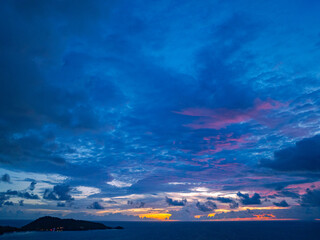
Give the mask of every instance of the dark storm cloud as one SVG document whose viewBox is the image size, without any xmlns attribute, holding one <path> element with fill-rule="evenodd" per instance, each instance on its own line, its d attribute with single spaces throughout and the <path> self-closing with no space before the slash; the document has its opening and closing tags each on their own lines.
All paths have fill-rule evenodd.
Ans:
<svg viewBox="0 0 320 240">
<path fill-rule="evenodd" d="M 75 199 L 70 195 L 70 191 L 73 189 L 68 185 L 61 184 L 63 185 L 57 185 L 52 188 L 54 189 L 46 189 L 44 193 L 43 198 L 49 200 L 61 201 L 63 200 L 70 201 Z"/>
<path fill-rule="evenodd" d="M 94 202 L 86 208 L 91 209 L 96 209 L 97 210 L 104 209 L 104 207 L 98 202 Z"/>
<path fill-rule="evenodd" d="M 250 198 L 249 194 L 243 194 L 240 192 L 238 192 L 237 195 L 240 199 L 241 203 L 244 205 L 250 205 L 261 204 L 261 198 L 259 194 L 257 193 L 253 193 L 255 194 L 251 197 Z"/>
<path fill-rule="evenodd" d="M 10 183 L 10 175 L 9 174 L 5 174 L 3 175 L 2 175 L 0 180 L 3 182 Z"/>
<path fill-rule="evenodd" d="M 300 196 L 302 197 L 301 198 L 299 202 L 301 206 L 308 207 L 320 207 L 320 190 L 318 189 L 310 190 L 312 189 L 307 189 L 305 194 Z"/>
<path fill-rule="evenodd" d="M 187 201 L 186 199 L 178 200 L 174 200 L 170 198 L 166 197 L 166 202 L 167 202 L 169 206 L 185 206 L 187 202 Z"/>
<path fill-rule="evenodd" d="M 280 207 L 287 207 L 290 205 L 284 200 L 280 201 L 282 202 L 273 202 L 274 205 Z"/>
<path fill-rule="evenodd" d="M 306 138 L 300 141 L 296 142 L 295 146 L 285 148 L 274 153 L 274 160 L 266 160 L 262 161 L 262 166 L 271 168 L 276 170 L 285 171 L 320 171 L 320 135 L 317 135 L 311 138 Z"/>
<path fill-rule="evenodd" d="M 217 205 L 213 202 L 211 201 L 207 201 L 203 203 L 197 202 L 196 205 L 197 209 L 203 212 L 215 211 L 213 210 L 217 209 Z"/>
</svg>

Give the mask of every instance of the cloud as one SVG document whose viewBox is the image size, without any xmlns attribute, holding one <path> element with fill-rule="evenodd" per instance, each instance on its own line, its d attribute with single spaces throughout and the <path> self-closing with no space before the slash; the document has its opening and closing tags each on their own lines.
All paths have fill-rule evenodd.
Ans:
<svg viewBox="0 0 320 240">
<path fill-rule="evenodd" d="M 279 197 L 287 197 L 291 198 L 296 199 L 300 198 L 300 194 L 298 193 L 287 190 L 284 190 L 280 191 L 274 194 L 266 196 L 269 198 L 274 198 L 272 199 Z"/>
<path fill-rule="evenodd" d="M 19 206 L 24 206 L 24 200 L 19 200 Z"/>
<path fill-rule="evenodd" d="M 2 176 L 0 180 L 3 181 L 1 182 L 11 183 L 10 180 L 10 175 L 9 174 L 5 174 L 3 175 Z"/>
<path fill-rule="evenodd" d="M 260 101 L 262 100 L 257 99 L 254 107 L 250 109 L 245 109 L 241 110 L 237 109 L 201 109 L 197 108 L 185 109 L 182 111 L 176 113 L 178 114 L 195 117 L 199 117 L 199 119 L 192 123 L 184 125 L 193 129 L 215 129 L 219 130 L 233 124 L 242 124 L 249 121 L 254 120 L 259 120 L 266 112 L 283 107 L 285 104 L 272 100 L 264 102 Z"/>
<path fill-rule="evenodd" d="M 315 33 L 313 28 L 303 28 L 305 34 L 295 35 L 294 30 L 281 36 L 277 34 L 283 27 L 287 30 L 296 25 L 294 21 L 280 20 L 272 23 L 273 12 L 265 14 L 257 5 L 249 8 L 246 4 L 232 4 L 228 7 L 220 1 L 212 3 L 180 1 L 175 8 L 167 1 L 156 4 L 140 4 L 134 1 L 124 5 L 121 1 L 80 1 L 77 6 L 67 1 L 6 1 L 0 11 L 1 46 L 0 71 L 1 86 L 0 93 L 0 168 L 11 175 L 14 184 L 19 185 L 18 179 L 24 179 L 28 174 L 37 179 L 37 185 L 31 183 L 29 189 L 6 197 L 21 196 L 33 199 L 31 191 L 44 192 L 44 200 L 67 201 L 73 199 L 74 191 L 47 189 L 44 175 L 58 174 L 66 185 L 93 187 L 98 190 L 76 194 L 93 199 L 87 205 L 102 198 L 127 195 L 134 203 L 123 208 L 144 206 L 129 195 L 133 194 L 150 195 L 152 199 L 145 200 L 150 208 L 165 204 L 192 207 L 195 212 L 200 210 L 178 197 L 193 193 L 191 187 L 202 185 L 213 191 L 229 194 L 228 188 L 237 191 L 259 190 L 269 183 L 290 180 L 293 176 L 280 175 L 263 168 L 256 170 L 256 156 L 267 157 L 286 141 L 295 141 L 289 133 L 297 132 L 300 138 L 310 136 L 319 130 L 319 94 L 304 96 L 304 101 L 297 102 L 293 99 L 301 97 L 306 89 L 309 93 L 318 88 L 320 80 L 301 76 L 317 72 L 317 61 L 312 61 L 309 47 L 314 44 L 299 44 Z M 239 206 L 238 202 L 225 199 L 216 199 L 216 203 L 232 208 Z M 163 201 L 164 196 L 175 196 L 175 200 Z M 299 80 L 289 75 L 298 71 Z M 109 186 L 106 182 L 116 183 L 119 187 Z M 58 181 L 54 177 L 49 180 L 55 185 Z M 202 205 L 205 198 L 208 194 L 198 199 Z M 211 8 L 217 10 L 218 15 L 213 11 L 202 11 Z M 299 60 L 286 56 L 291 55 L 299 56 Z M 42 177 L 35 177 L 33 173 L 42 173 Z M 168 8 L 172 14 L 163 14 Z M 27 201 L 26 208 L 34 201 Z M 220 156 L 226 159 L 218 163 Z M 277 63 L 280 55 L 282 63 Z M 287 106 L 289 100 L 294 102 Z"/>
<path fill-rule="evenodd" d="M 89 66 L 93 61 L 97 61 L 97 57 L 84 50 L 69 49 L 69 43 L 73 42 L 76 36 L 81 36 L 87 44 L 90 39 L 97 39 L 104 35 L 101 31 L 96 31 L 97 21 L 107 18 L 107 13 L 111 7 L 104 5 L 103 15 L 98 14 L 102 9 L 99 2 L 90 6 L 83 2 L 76 9 L 68 3 L 55 3 L 27 4 L 14 2 L 5 4 L 4 8 L 0 9 L 0 20 L 11 19 L 7 26 L 1 25 L 0 29 L 4 37 L 0 49 L 3 54 L 0 59 L 1 65 L 8 69 L 0 68 L 0 76 L 4 87 L 0 89 L 0 111 L 1 115 L 0 132 L 0 150 L 1 154 L 0 165 L 7 169 L 22 170 L 28 172 L 55 173 L 78 178 L 68 171 L 68 159 L 64 157 L 69 154 L 74 154 L 78 140 L 91 136 L 90 142 L 94 142 L 96 137 L 89 134 L 102 135 L 98 131 L 108 132 L 113 124 L 115 113 L 110 113 L 112 108 L 121 106 L 126 99 L 117 85 L 107 74 L 93 74 L 94 70 Z M 59 15 L 64 23 L 62 29 L 53 21 L 51 21 Z M 52 64 L 60 66 L 55 70 L 44 67 Z M 76 30 L 74 27 L 79 25 L 77 21 L 82 21 L 81 28 Z M 104 179 L 109 181 L 109 176 L 104 171 Z M 67 34 L 67 38 L 62 37 L 61 31 Z M 93 161 L 91 165 L 101 165 Z M 60 79 L 53 83 L 52 79 Z M 39 59 L 35 63 L 32 59 Z M 84 15 L 89 18 L 84 20 Z M 95 37 L 90 37 L 93 32 Z M 72 83 L 75 78 L 77 83 Z M 96 155 L 91 158 L 96 160 Z M 87 35 L 83 33 L 92 32 Z M 86 72 L 90 68 L 90 73 Z"/>
<path fill-rule="evenodd" d="M 197 209 L 203 212 L 215 211 L 213 210 L 217 209 L 217 205 L 213 202 L 211 201 L 207 201 L 203 203 L 197 202 L 196 205 Z"/>
<path fill-rule="evenodd" d="M 30 199 L 40 199 L 40 197 L 36 194 L 31 193 L 24 191 L 8 190 L 5 192 L 2 193 L 4 194 L 12 196 L 16 196 L 21 198 Z"/>
<path fill-rule="evenodd" d="M 300 141 L 296 142 L 295 146 L 285 148 L 281 150 L 274 152 L 274 160 L 262 160 L 261 163 L 262 166 L 282 171 L 308 171 L 312 172 L 320 170 L 320 134 L 310 138 L 306 138 Z"/>
<path fill-rule="evenodd" d="M 1 207 L 7 199 L 8 201 L 10 197 L 6 196 L 4 193 L 0 193 L 0 207 Z"/>
<path fill-rule="evenodd" d="M 299 202 L 301 206 L 308 207 L 320 207 L 320 190 L 318 189 L 313 190 L 307 189 L 305 194 L 301 196 L 300 202 Z"/>
<path fill-rule="evenodd" d="M 260 200 L 261 198 L 259 194 L 255 193 L 254 194 L 251 198 L 249 195 L 250 194 L 243 194 L 240 192 L 238 192 L 237 195 L 240 199 L 241 203 L 244 205 L 250 205 L 261 204 L 261 200 Z"/>
<path fill-rule="evenodd" d="M 57 207 L 65 207 L 67 205 L 65 203 L 59 202 L 57 203 Z"/>
<path fill-rule="evenodd" d="M 218 201 L 222 203 L 230 203 L 234 201 L 232 198 L 219 197 L 215 198 L 211 197 L 206 198 L 209 200 L 214 200 Z"/>
<path fill-rule="evenodd" d="M 209 197 L 206 199 L 211 200 L 218 201 L 222 203 L 229 203 L 229 206 L 231 209 L 235 209 L 239 207 L 239 203 L 237 203 L 234 199 L 230 198 L 220 197 L 212 198 L 214 197 Z"/>
<path fill-rule="evenodd" d="M 3 205 L 8 206 L 12 206 L 15 204 L 11 201 L 7 201 L 3 203 Z"/>
<path fill-rule="evenodd" d="M 186 199 L 180 200 L 174 200 L 170 198 L 166 197 L 166 202 L 167 202 L 169 206 L 185 206 L 187 202 L 187 201 Z"/>
<path fill-rule="evenodd" d="M 283 201 L 276 203 L 278 202 L 273 202 L 274 205 L 280 207 L 288 207 L 289 205 L 285 200 L 281 200 Z"/>
<path fill-rule="evenodd" d="M 46 189 L 44 193 L 43 198 L 49 200 L 64 201 L 62 200 L 70 201 L 75 199 L 69 194 L 72 189 L 69 185 L 60 184 L 62 185 L 58 185 L 54 186 L 52 190 L 50 189 Z"/>
<path fill-rule="evenodd" d="M 274 194 L 272 195 L 268 195 L 267 198 L 272 199 L 274 199 L 279 196 L 278 194 Z M 269 201 L 269 200 L 268 199 L 268 201 Z"/>
<path fill-rule="evenodd" d="M 104 207 L 98 202 L 94 202 L 86 208 L 91 209 L 95 209 L 99 210 L 100 209 L 104 209 Z"/>
<path fill-rule="evenodd" d="M 297 193 L 291 191 L 285 190 L 283 190 L 280 192 L 279 193 L 280 196 L 289 197 L 295 199 L 300 198 L 300 195 Z"/>
<path fill-rule="evenodd" d="M 29 188 L 32 192 L 35 188 L 35 185 L 38 184 L 34 181 L 33 180 L 30 184 Z"/>
<path fill-rule="evenodd" d="M 279 191 L 285 188 L 290 185 L 298 184 L 307 183 L 315 181 L 315 179 L 311 177 L 313 176 L 309 174 L 310 178 L 301 179 L 295 180 L 289 180 L 277 182 L 267 183 L 269 184 L 264 184 L 263 186 L 267 188 L 272 188 L 278 191 Z"/>
<path fill-rule="evenodd" d="M 239 203 L 235 201 L 233 201 L 233 202 L 229 204 L 230 209 L 235 209 L 239 207 Z"/>
<path fill-rule="evenodd" d="M 145 206 L 145 202 L 139 201 L 136 202 L 129 200 L 127 201 L 127 205 L 130 205 L 131 207 L 138 208 L 143 208 Z"/>
<path fill-rule="evenodd" d="M 18 192 L 18 196 L 22 198 L 29 199 L 39 199 L 39 196 L 36 194 L 25 192 Z"/>
</svg>

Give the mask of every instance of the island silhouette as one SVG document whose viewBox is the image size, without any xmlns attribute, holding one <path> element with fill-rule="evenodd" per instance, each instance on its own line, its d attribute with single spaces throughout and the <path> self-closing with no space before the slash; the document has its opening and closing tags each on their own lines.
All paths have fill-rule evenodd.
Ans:
<svg viewBox="0 0 320 240">
<path fill-rule="evenodd" d="M 0 235 L 4 233 L 11 232 L 16 232 L 39 231 L 75 231 L 94 230 L 117 229 L 124 229 L 120 226 L 114 227 L 105 226 L 104 224 L 95 222 L 81 220 L 69 219 L 64 219 L 48 216 L 38 218 L 38 219 L 20 228 L 13 227 L 7 226 L 0 226 Z"/>
</svg>

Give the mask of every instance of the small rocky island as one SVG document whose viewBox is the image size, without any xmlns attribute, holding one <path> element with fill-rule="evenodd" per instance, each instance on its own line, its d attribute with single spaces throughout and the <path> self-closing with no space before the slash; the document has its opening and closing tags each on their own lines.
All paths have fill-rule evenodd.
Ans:
<svg viewBox="0 0 320 240">
<path fill-rule="evenodd" d="M 62 219 L 55 217 L 45 216 L 47 217 L 42 217 L 20 228 L 11 227 L 7 226 L 4 227 L 0 226 L 0 235 L 7 232 L 15 232 L 38 231 L 73 231 L 94 230 L 117 229 L 123 229 L 122 227 L 118 226 L 114 228 L 103 225 L 105 224 L 88 221 L 69 219 Z"/>
</svg>

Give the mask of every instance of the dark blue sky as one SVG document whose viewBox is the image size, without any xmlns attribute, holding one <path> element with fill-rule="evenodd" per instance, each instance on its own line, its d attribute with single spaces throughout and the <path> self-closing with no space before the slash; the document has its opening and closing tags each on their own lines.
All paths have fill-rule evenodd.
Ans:
<svg viewBox="0 0 320 240">
<path fill-rule="evenodd" d="M 90 219 L 135 220 L 139 218 L 181 220 L 255 219 L 320 219 L 320 127 L 320 5 L 318 1 L 150 1 L 1 1 L 0 14 L 0 175 L 0 212 L 2 218 L 31 218 L 47 214 Z"/>
</svg>

